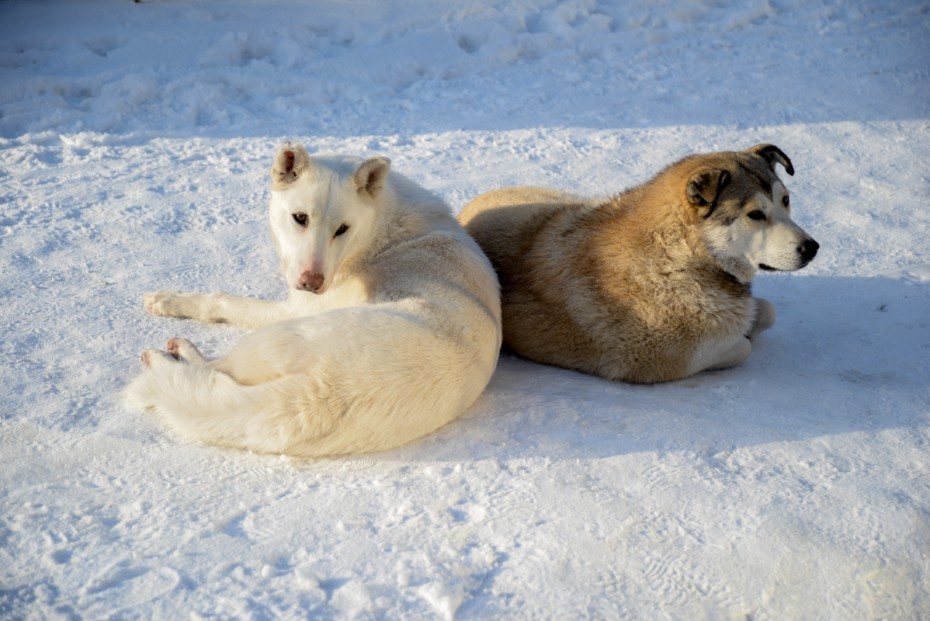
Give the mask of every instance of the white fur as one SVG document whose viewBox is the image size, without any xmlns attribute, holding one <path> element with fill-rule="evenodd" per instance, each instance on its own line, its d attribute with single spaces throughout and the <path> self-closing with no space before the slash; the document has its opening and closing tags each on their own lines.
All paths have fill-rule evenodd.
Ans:
<svg viewBox="0 0 930 621">
<path fill-rule="evenodd" d="M 750 282 L 761 264 L 776 270 L 793 271 L 805 266 L 806 262 L 798 251 L 799 246 L 806 240 L 810 239 L 809 235 L 791 219 L 790 212 L 781 201 L 788 193 L 783 184 L 779 182 L 774 184 L 771 198 L 762 192 L 756 193 L 743 208 L 744 214 L 757 210 L 765 214 L 765 220 L 753 220 L 746 217 L 739 218 L 731 226 L 711 228 L 705 232 L 705 239 L 711 252 L 743 282 Z"/>
<path fill-rule="evenodd" d="M 145 307 L 154 314 L 226 322 L 254 328 L 227 356 L 209 362 L 185 339 L 171 338 L 166 352 L 147 349 L 142 358 L 148 368 L 125 389 L 128 402 L 152 410 L 185 438 L 260 452 L 312 456 L 375 451 L 398 446 L 436 430 L 464 411 L 482 393 L 495 367 L 501 340 L 499 289 L 491 265 L 439 199 L 400 175 L 388 174 L 389 162 L 383 157 L 362 161 L 342 156 L 312 158 L 298 145 L 285 144 L 276 155 L 268 220 L 290 292 L 285 302 L 262 301 L 223 294 L 155 293 L 145 296 Z M 316 292 L 300 289 L 302 276 L 311 273 L 323 277 Z M 294 214 L 306 214 L 305 227 L 295 221 Z M 335 235 L 341 225 L 349 226 L 343 234 Z"/>
</svg>

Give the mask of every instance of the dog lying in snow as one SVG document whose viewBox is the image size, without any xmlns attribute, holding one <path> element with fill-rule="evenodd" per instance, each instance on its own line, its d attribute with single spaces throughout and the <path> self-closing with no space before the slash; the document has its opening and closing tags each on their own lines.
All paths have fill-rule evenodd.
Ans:
<svg viewBox="0 0 930 621">
<path fill-rule="evenodd" d="M 751 339 L 775 323 L 774 305 L 750 294 L 750 283 L 757 270 L 797 270 L 808 264 L 817 253 L 819 244 L 790 219 L 789 193 L 774 170 L 777 163 L 793 176 L 793 166 L 787 155 L 775 145 L 763 144 L 744 151 L 690 156 L 670 166 L 648 182 L 612 198 L 588 199 L 545 188 L 521 187 L 490 191 L 467 204 L 458 218 L 490 258 L 501 281 L 504 342 L 518 354 L 535 361 L 629 382 L 651 383 L 679 379 L 702 371 L 739 365 L 751 354 Z"/>
<path fill-rule="evenodd" d="M 270 228 L 290 292 L 285 302 L 264 301 L 223 294 L 157 292 L 145 296 L 145 308 L 156 315 L 229 323 L 253 329 L 224 357 L 207 361 L 193 344 L 182 338 L 169 339 L 166 351 L 146 350 L 141 357 L 146 368 L 124 391 L 130 404 L 153 411 L 183 438 L 266 453 L 313 456 L 368 452 L 399 446 L 436 430 L 463 412 L 482 392 L 494 371 L 501 343 L 500 308 L 498 281 L 487 259 L 440 199 L 390 169 L 389 160 L 378 157 L 362 161 L 343 156 L 311 157 L 302 146 L 286 144 L 277 152 L 271 172 Z"/>
</svg>

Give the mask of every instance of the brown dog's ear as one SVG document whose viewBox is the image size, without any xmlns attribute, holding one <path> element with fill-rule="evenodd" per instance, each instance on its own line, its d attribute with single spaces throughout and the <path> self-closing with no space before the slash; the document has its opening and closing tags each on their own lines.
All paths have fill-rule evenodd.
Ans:
<svg viewBox="0 0 930 621">
<path fill-rule="evenodd" d="M 794 170 L 790 158 L 778 147 L 771 144 L 759 144 L 747 150 L 751 153 L 758 155 L 767 161 L 770 167 L 774 170 L 776 163 L 780 163 L 788 174 L 794 176 Z"/>
<path fill-rule="evenodd" d="M 353 176 L 357 188 L 360 195 L 366 195 L 373 199 L 377 198 L 382 191 L 390 169 L 390 160 L 383 157 L 375 157 L 364 161 L 358 167 Z"/>
<path fill-rule="evenodd" d="M 302 145 L 287 142 L 278 149 L 271 171 L 272 190 L 281 190 L 293 183 L 307 170 L 312 166 L 309 154 Z"/>
<path fill-rule="evenodd" d="M 730 180 L 730 173 L 725 170 L 706 168 L 701 168 L 693 174 L 688 183 L 686 190 L 687 198 L 690 204 L 699 209 L 699 213 L 704 217 L 708 216 L 712 211 L 719 196 Z"/>
</svg>

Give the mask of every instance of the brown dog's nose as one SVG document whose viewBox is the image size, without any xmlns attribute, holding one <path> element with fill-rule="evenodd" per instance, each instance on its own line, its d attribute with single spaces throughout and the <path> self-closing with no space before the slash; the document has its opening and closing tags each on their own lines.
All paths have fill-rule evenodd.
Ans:
<svg viewBox="0 0 930 621">
<path fill-rule="evenodd" d="M 806 265 L 810 262 L 816 255 L 820 245 L 814 240 L 809 238 L 802 242 L 799 248 L 799 252 Z"/>
<path fill-rule="evenodd" d="M 298 288 L 304 290 L 312 292 L 318 292 L 323 285 L 325 278 L 322 274 L 308 271 L 304 271 L 300 276 L 298 283 Z"/>
</svg>

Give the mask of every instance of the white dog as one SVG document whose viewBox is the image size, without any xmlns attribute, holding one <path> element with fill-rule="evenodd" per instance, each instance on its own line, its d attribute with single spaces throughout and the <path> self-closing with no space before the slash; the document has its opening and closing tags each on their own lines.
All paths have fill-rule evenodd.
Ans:
<svg viewBox="0 0 930 621">
<path fill-rule="evenodd" d="M 482 392 L 494 371 L 502 338 L 498 281 L 487 259 L 440 199 L 399 174 L 389 172 L 390 161 L 381 157 L 362 161 L 342 156 L 311 158 L 300 145 L 285 144 L 278 152 L 271 172 L 270 227 L 290 291 L 287 301 L 271 302 L 227 295 L 161 292 L 145 295 L 145 308 L 157 315 L 223 322 L 254 328 L 226 357 L 208 362 L 188 340 L 172 338 L 165 352 L 147 349 L 141 357 L 147 369 L 125 390 L 130 405 L 153 410 L 184 438 L 265 453 L 317 456 L 376 451 L 398 446 L 438 429 L 464 411 Z"/>
</svg>

